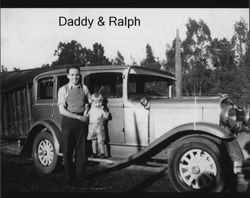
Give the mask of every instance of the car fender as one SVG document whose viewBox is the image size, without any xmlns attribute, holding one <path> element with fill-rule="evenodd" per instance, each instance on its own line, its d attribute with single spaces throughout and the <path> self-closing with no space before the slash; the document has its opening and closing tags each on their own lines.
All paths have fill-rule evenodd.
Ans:
<svg viewBox="0 0 250 198">
<path fill-rule="evenodd" d="M 199 122 L 195 122 L 197 123 L 190 123 L 184 124 L 173 129 L 165 133 L 147 146 L 142 150 L 139 152 L 129 157 L 129 160 L 136 160 L 145 159 L 151 157 L 166 148 L 172 143 L 177 140 L 177 139 L 187 135 L 197 134 L 210 136 L 213 138 L 217 139 L 221 139 L 230 141 L 234 139 L 235 138 L 234 136 L 228 129 L 220 127 L 220 126 L 215 124 L 209 123 Z"/>
<path fill-rule="evenodd" d="M 55 150 L 58 155 L 62 155 L 60 151 L 60 144 L 61 140 L 60 135 L 60 130 L 54 122 L 50 120 L 40 120 L 36 122 L 35 122 L 30 129 L 24 145 L 21 151 L 21 157 L 24 158 L 29 157 L 31 154 L 33 142 L 37 134 L 43 130 L 48 130 L 52 136 L 54 141 Z"/>
<path fill-rule="evenodd" d="M 209 134 L 213 136 L 217 137 L 221 139 L 233 139 L 234 137 L 234 136 L 227 128 L 223 128 L 220 126 L 216 124 L 211 123 L 199 122 L 193 122 L 195 123 L 190 123 L 184 124 L 174 128 L 168 132 L 163 135 L 162 137 L 163 139 L 166 135 L 166 138 L 176 134 L 185 132 L 190 131 L 204 132 L 205 134 Z"/>
</svg>

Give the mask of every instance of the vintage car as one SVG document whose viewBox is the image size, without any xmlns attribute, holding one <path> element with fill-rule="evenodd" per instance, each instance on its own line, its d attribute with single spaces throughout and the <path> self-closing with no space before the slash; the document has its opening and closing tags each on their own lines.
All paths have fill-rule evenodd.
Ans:
<svg viewBox="0 0 250 198">
<path fill-rule="evenodd" d="M 226 96 L 204 97 L 174 97 L 173 92 L 175 78 L 173 74 L 167 72 L 159 71 L 139 66 L 86 66 L 81 68 L 81 82 L 87 85 L 91 93 L 99 91 L 106 97 L 105 104 L 112 116 L 107 125 L 108 149 L 111 159 L 116 157 L 125 159 L 129 162 L 134 163 L 151 159 L 165 160 L 167 162 L 169 178 L 175 189 L 180 192 L 191 191 L 204 191 L 221 192 L 228 188 L 228 181 L 233 182 L 234 176 L 242 170 L 242 166 L 249 157 L 249 150 L 243 150 L 249 142 L 250 113 L 249 109 L 240 109 Z M 43 173 L 48 174 L 55 170 L 62 161 L 61 134 L 61 116 L 58 111 L 57 100 L 57 93 L 59 88 L 68 82 L 65 68 L 40 74 L 33 79 L 33 109 L 34 123 L 29 132 L 22 153 L 33 157 L 36 167 Z M 241 137 L 239 142 L 237 137 Z"/>
</svg>

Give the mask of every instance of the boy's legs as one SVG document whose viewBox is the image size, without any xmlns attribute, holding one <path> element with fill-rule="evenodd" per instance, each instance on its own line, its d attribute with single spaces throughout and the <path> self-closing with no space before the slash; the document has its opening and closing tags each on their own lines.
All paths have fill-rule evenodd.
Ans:
<svg viewBox="0 0 250 198">
<path fill-rule="evenodd" d="M 93 139 L 95 140 L 92 140 L 92 149 L 93 155 L 97 155 L 97 139 Z"/>
<path fill-rule="evenodd" d="M 100 141 L 99 143 L 98 141 L 98 145 L 100 152 L 100 156 L 99 157 L 103 159 L 104 158 L 106 158 L 105 151 L 105 145 L 104 141 Z"/>
<path fill-rule="evenodd" d="M 88 135 L 87 139 L 90 140 L 91 140 L 92 153 L 91 157 L 97 157 L 97 143 L 96 132 L 96 128 L 94 124 L 89 124 L 88 129 L 89 129 L 88 134 Z"/>
<path fill-rule="evenodd" d="M 98 131 L 97 135 L 98 145 L 100 152 L 100 158 L 104 158 L 106 157 L 105 152 L 105 138 L 106 140 L 105 135 L 104 127 L 102 124 L 99 129 L 101 130 L 99 131 Z"/>
<path fill-rule="evenodd" d="M 100 153 L 105 155 L 105 153 L 104 142 L 102 141 L 103 142 L 99 142 L 98 144 L 100 152 Z"/>
</svg>

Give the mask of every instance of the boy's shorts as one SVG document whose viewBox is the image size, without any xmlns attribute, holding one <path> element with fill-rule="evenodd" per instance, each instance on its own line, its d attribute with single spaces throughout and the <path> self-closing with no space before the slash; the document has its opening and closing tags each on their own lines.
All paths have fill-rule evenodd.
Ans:
<svg viewBox="0 0 250 198">
<path fill-rule="evenodd" d="M 87 140 L 96 140 L 97 138 L 98 143 L 103 143 L 105 140 L 105 132 L 103 124 L 95 124 L 97 123 L 91 124 L 90 122 L 89 126 L 89 130 L 88 133 Z"/>
</svg>

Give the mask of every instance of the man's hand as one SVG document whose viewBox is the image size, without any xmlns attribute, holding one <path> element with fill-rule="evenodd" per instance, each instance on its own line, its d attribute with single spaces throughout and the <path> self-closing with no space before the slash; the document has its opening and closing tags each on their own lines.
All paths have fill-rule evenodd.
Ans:
<svg viewBox="0 0 250 198">
<path fill-rule="evenodd" d="M 86 123 L 88 122 L 88 116 L 80 116 L 79 119 L 80 120 Z"/>
</svg>

